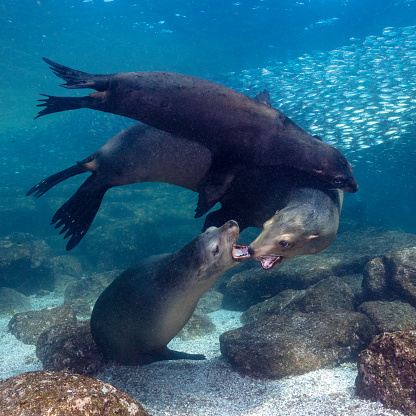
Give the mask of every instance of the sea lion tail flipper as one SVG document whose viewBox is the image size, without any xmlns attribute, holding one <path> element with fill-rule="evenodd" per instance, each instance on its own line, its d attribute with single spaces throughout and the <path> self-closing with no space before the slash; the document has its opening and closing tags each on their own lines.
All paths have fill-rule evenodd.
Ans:
<svg viewBox="0 0 416 416">
<path fill-rule="evenodd" d="M 51 221 L 51 225 L 55 224 L 55 228 L 64 227 L 59 234 L 67 232 L 64 238 L 71 237 L 66 247 L 66 251 L 73 249 L 81 240 L 84 237 L 91 225 L 99 208 L 105 193 L 109 188 L 108 186 L 98 185 L 93 174 L 88 178 L 72 197 L 57 211 Z"/>
<path fill-rule="evenodd" d="M 27 197 L 34 193 L 34 197 L 38 198 L 44 194 L 53 187 L 63 181 L 67 179 L 76 175 L 81 174 L 87 172 L 78 164 L 73 166 L 55 174 L 50 176 L 39 183 L 30 189 L 26 194 Z"/>
<path fill-rule="evenodd" d="M 90 96 L 76 97 L 60 97 L 41 94 L 43 96 L 48 98 L 44 99 L 40 99 L 41 104 L 38 104 L 37 107 L 46 107 L 45 109 L 41 110 L 35 118 L 35 119 L 45 115 L 64 111 L 77 109 L 84 108 L 93 108 L 94 103 L 96 100 Z"/>
<path fill-rule="evenodd" d="M 104 75 L 95 75 L 80 71 L 72 69 L 52 61 L 46 58 L 42 58 L 50 67 L 54 74 L 60 78 L 66 81 L 66 84 L 60 85 L 65 88 L 72 89 L 88 88 L 97 90 L 98 91 L 105 91 L 108 87 L 108 76 Z"/>
</svg>

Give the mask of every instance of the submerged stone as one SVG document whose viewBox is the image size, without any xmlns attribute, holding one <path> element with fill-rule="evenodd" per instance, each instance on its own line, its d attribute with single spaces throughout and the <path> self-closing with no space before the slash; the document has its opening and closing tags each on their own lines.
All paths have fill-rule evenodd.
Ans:
<svg viewBox="0 0 416 416">
<path fill-rule="evenodd" d="M 376 401 L 380 401 L 387 407 L 399 410 L 408 415 L 416 415 L 416 331 L 400 331 L 392 333 L 386 333 L 376 336 L 371 343 L 368 348 L 360 353 L 358 361 L 358 375 L 356 379 L 356 386 L 358 395 L 362 398 Z"/>
<path fill-rule="evenodd" d="M 306 314 L 298 313 L 287 316 L 273 316 L 261 319 L 243 327 L 226 332 L 220 336 L 220 342 L 221 352 L 224 356 L 238 372 L 256 377 L 277 378 L 302 374 L 325 367 L 332 367 L 355 358 L 364 347 L 368 346 L 376 330 L 367 317 L 361 313 L 342 311 L 327 312 Z"/>
<path fill-rule="evenodd" d="M 298 291 L 289 289 L 266 301 L 251 307 L 241 316 L 241 322 L 246 323 L 253 322 L 254 320 L 273 315 L 286 315 L 298 312 L 310 313 L 317 312 L 324 312 L 334 310 L 341 310 L 354 311 L 354 296 L 350 288 L 341 278 L 334 277 L 323 280 L 311 286 L 307 289 Z"/>
<path fill-rule="evenodd" d="M 81 416 L 87 415 L 92 416 L 149 416 L 148 412 L 136 401 L 125 393 L 111 385 L 102 381 L 77 374 L 66 372 L 38 371 L 24 373 L 0 382 L 0 414 L 9 416 L 38 415 Z"/>
<path fill-rule="evenodd" d="M 8 325 L 9 331 L 18 339 L 27 344 L 36 344 L 39 336 L 43 331 L 58 323 L 75 322 L 76 318 L 73 308 L 69 305 L 66 305 L 55 308 L 45 309 L 38 311 L 32 311 L 15 314 L 10 321 Z"/>
</svg>

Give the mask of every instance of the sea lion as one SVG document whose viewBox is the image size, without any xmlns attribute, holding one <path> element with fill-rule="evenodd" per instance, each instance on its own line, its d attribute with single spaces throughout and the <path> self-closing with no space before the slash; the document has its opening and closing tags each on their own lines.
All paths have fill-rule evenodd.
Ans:
<svg viewBox="0 0 416 416">
<path fill-rule="evenodd" d="M 200 195 L 195 217 L 203 215 L 226 193 L 238 172 L 250 167 L 286 164 L 314 175 L 336 187 L 349 192 L 356 192 L 358 187 L 352 172 L 352 166 L 338 150 L 324 142 L 318 141 L 278 110 L 260 100 L 256 100 L 222 85 L 191 76 L 168 72 L 136 72 L 105 75 L 94 75 L 74 70 L 44 58 L 56 75 L 66 81 L 65 88 L 90 88 L 99 91 L 83 97 L 56 97 L 47 95 L 40 106 L 46 107 L 36 117 L 56 112 L 81 108 L 89 108 L 133 118 L 164 131 L 200 142 L 213 152 L 214 157 L 210 172 L 199 186 Z"/>
<path fill-rule="evenodd" d="M 99 297 L 94 307 L 91 318 L 91 330 L 93 338 L 106 357 L 121 363 L 130 365 L 145 364 L 160 360 L 193 359 L 204 359 L 204 355 L 179 352 L 171 350 L 166 346 L 185 325 L 191 316 L 200 298 L 215 282 L 222 273 L 238 263 L 231 256 L 232 246 L 239 234 L 238 224 L 234 221 L 229 221 L 219 228 L 211 227 L 180 250 L 170 255 L 158 256 L 156 260 L 145 261 L 125 271 L 110 284 Z"/>
<path fill-rule="evenodd" d="M 67 251 L 73 249 L 86 234 L 96 215 L 106 191 L 112 187 L 141 182 L 163 182 L 180 186 L 191 190 L 196 191 L 199 183 L 207 173 L 212 163 L 212 153 L 205 147 L 194 141 L 177 137 L 145 125 L 141 123 L 137 123 L 114 136 L 96 152 L 75 165 L 68 168 L 45 179 L 30 189 L 26 195 L 41 196 L 55 185 L 73 176 L 89 172 L 93 173 L 76 192 L 55 214 L 51 222 L 57 228 L 64 226 L 60 233 L 67 232 L 64 238 L 71 237 L 66 247 Z M 215 225 L 219 226 L 230 218 Z"/>
<path fill-rule="evenodd" d="M 338 229 L 343 199 L 343 192 L 338 189 L 330 189 L 324 184 L 309 176 L 292 171 L 292 182 L 283 183 L 277 182 L 286 189 L 275 191 L 279 193 L 269 206 L 275 205 L 278 209 L 276 213 L 264 223 L 262 231 L 259 235 L 249 246 L 234 245 L 233 256 L 241 260 L 253 259 L 260 260 L 263 268 L 268 270 L 285 260 L 298 255 L 314 254 L 328 247 L 335 239 Z"/>
<path fill-rule="evenodd" d="M 177 137 L 142 124 L 138 123 L 113 136 L 105 145 L 92 155 L 75 165 L 49 177 L 30 189 L 27 193 L 39 197 L 55 185 L 72 176 L 89 172 L 93 173 L 69 200 L 57 211 L 52 220 L 56 228 L 64 226 L 61 233 L 66 232 L 65 238 L 71 237 L 66 247 L 69 251 L 76 246 L 86 234 L 99 208 L 105 192 L 111 187 L 134 183 L 157 181 L 173 184 L 195 191 L 198 189 L 198 184 L 209 170 L 213 154 L 205 147 L 194 141 Z M 296 213 L 303 215 L 305 220 L 297 221 L 298 227 L 295 231 L 292 224 L 292 236 L 298 243 L 291 248 L 296 250 L 296 255 L 309 254 L 315 250 L 317 245 L 323 249 L 335 236 L 338 222 L 333 220 L 336 213 L 336 207 L 340 204 L 338 191 L 315 177 L 286 166 L 270 166 L 242 171 L 237 176 L 229 191 L 221 198 L 221 208 L 208 214 L 205 220 L 203 231 L 211 226 L 219 226 L 233 217 L 239 224 L 241 232 L 248 227 L 262 228 L 264 222 L 273 217 L 278 209 L 280 222 L 274 222 L 274 228 L 266 227 L 260 237 L 266 246 L 270 246 L 270 242 L 282 235 Z M 319 234 L 321 238 L 311 239 L 305 229 L 313 230 L 313 234 Z M 246 253 L 239 260 L 248 259 L 247 250 L 239 250 L 239 254 Z M 316 211 L 319 215 L 311 215 Z"/>
</svg>

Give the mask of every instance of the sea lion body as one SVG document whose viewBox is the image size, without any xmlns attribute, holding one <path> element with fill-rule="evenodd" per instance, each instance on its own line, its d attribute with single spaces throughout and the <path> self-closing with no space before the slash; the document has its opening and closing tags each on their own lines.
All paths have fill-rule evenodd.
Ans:
<svg viewBox="0 0 416 416">
<path fill-rule="evenodd" d="M 179 251 L 140 263 L 125 271 L 110 284 L 99 297 L 94 307 L 91 318 L 91 331 L 95 341 L 106 357 L 124 364 L 136 365 L 161 360 L 189 358 L 190 359 L 204 359 L 202 355 L 187 354 L 170 350 L 167 345 L 189 320 L 200 298 L 215 282 L 222 273 L 238 263 L 231 256 L 232 247 L 239 234 L 238 224 L 234 221 L 229 221 L 219 228 L 211 227 Z"/>
<path fill-rule="evenodd" d="M 281 112 L 261 102 L 222 85 L 191 76 L 168 72 L 142 72 L 120 73 L 108 75 L 93 75 L 71 69 L 45 59 L 55 73 L 67 82 L 63 86 L 67 88 L 91 88 L 99 91 L 84 97 L 70 97 L 66 98 L 49 96 L 41 106 L 47 107 L 37 116 L 77 108 L 88 108 L 113 113 L 132 118 L 164 131 L 200 142 L 213 152 L 214 158 L 211 174 L 202 185 L 207 188 L 201 195 L 197 215 L 201 215 L 214 205 L 227 191 L 237 172 L 250 167 L 276 165 L 284 164 L 304 171 L 348 192 L 357 192 L 358 186 L 353 175 L 351 165 L 339 151 L 327 143 L 319 141 L 298 126 Z"/>
</svg>

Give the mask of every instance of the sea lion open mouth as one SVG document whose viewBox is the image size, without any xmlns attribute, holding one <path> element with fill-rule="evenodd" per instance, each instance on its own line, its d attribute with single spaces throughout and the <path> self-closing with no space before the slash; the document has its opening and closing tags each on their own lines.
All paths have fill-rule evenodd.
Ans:
<svg viewBox="0 0 416 416">
<path fill-rule="evenodd" d="M 262 268 L 266 270 L 269 270 L 276 266 L 276 265 L 281 263 L 284 259 L 284 257 L 282 256 L 274 255 L 271 255 L 267 256 L 262 256 L 258 259 L 261 261 Z"/>
<path fill-rule="evenodd" d="M 243 261 L 247 260 L 251 258 L 251 256 L 248 251 L 248 246 L 242 245 L 234 244 L 232 250 L 232 256 L 234 260 L 239 261 Z"/>
<path fill-rule="evenodd" d="M 279 255 L 270 255 L 266 256 L 262 256 L 254 259 L 260 261 L 263 269 L 268 270 L 272 269 L 276 265 L 281 263 L 284 259 L 284 257 Z M 244 261 L 248 260 L 252 258 L 248 251 L 248 246 L 242 245 L 234 244 L 232 250 L 232 256 L 234 260 L 239 261 Z"/>
</svg>

